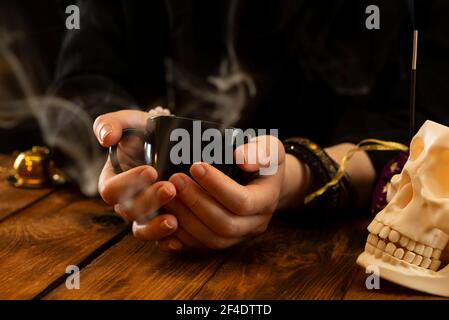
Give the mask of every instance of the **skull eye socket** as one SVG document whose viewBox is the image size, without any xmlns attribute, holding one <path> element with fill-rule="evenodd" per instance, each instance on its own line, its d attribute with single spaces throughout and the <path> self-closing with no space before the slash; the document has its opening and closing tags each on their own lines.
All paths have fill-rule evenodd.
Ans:
<svg viewBox="0 0 449 320">
<path fill-rule="evenodd" d="M 435 149 L 429 152 L 429 160 L 430 164 L 425 173 L 423 177 L 423 183 L 425 188 L 431 192 L 434 196 L 442 198 L 449 198 L 449 149 Z"/>
<path fill-rule="evenodd" d="M 423 140 L 419 137 L 415 137 L 412 142 L 410 148 L 410 160 L 413 161 L 417 159 L 423 151 L 424 149 L 424 144 Z"/>
</svg>

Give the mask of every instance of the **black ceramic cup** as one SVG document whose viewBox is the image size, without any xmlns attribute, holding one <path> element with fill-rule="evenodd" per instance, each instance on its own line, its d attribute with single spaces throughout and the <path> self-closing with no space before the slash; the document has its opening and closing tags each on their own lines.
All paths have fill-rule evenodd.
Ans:
<svg viewBox="0 0 449 320">
<path fill-rule="evenodd" d="M 112 165 L 116 174 L 136 166 L 144 164 L 153 166 L 158 171 L 158 180 L 168 180 L 171 175 L 178 172 L 189 174 L 190 166 L 194 163 L 200 161 L 209 163 L 239 183 L 246 184 L 254 175 L 247 174 L 236 165 L 233 155 L 235 148 L 248 140 L 243 131 L 235 128 L 226 128 L 222 124 L 174 116 L 161 116 L 147 119 L 145 130 L 130 128 L 123 130 L 121 141 L 116 145 L 110 147 L 109 152 Z"/>
</svg>

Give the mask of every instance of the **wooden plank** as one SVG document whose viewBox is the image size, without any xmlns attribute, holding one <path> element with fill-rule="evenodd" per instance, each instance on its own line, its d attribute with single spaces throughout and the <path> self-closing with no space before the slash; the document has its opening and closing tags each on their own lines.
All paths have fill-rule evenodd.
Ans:
<svg viewBox="0 0 449 320">
<path fill-rule="evenodd" d="M 143 242 L 135 239 L 128 234 L 125 238 L 107 251 L 82 271 L 80 277 L 80 290 L 68 290 L 63 284 L 44 298 L 47 299 L 192 299 L 201 288 L 216 271 L 230 251 L 213 252 L 204 254 L 195 253 L 173 254 L 162 252 L 154 242 Z"/>
<path fill-rule="evenodd" d="M 127 230 L 127 225 L 110 210 L 101 200 L 84 198 L 73 190 L 65 190 L 54 193 L 19 213 L 0 223 L 0 299 L 31 299 L 45 290 L 64 282 L 66 266 L 71 265 L 77 265 L 81 267 L 87 260 L 93 259 L 99 247 L 106 246 L 119 235 Z"/>
<path fill-rule="evenodd" d="M 6 177 L 11 174 L 11 171 L 14 158 L 10 156 L 0 154 L 0 221 L 17 212 L 35 202 L 45 197 L 54 190 L 49 188 L 41 189 L 22 189 L 13 187 L 6 182 Z"/>
<path fill-rule="evenodd" d="M 213 278 L 205 285 L 196 297 L 198 299 L 340 299 L 344 296 L 350 277 L 350 272 L 355 263 L 355 259 L 363 240 L 362 231 L 368 222 L 359 220 L 340 223 L 331 223 L 312 226 L 293 226 L 286 223 L 276 222 L 268 233 L 251 241 L 234 256 L 226 262 Z"/>
<path fill-rule="evenodd" d="M 181 256 L 160 252 L 153 243 L 142 243 L 129 236 L 106 252 L 81 272 L 81 290 L 68 290 L 62 285 L 48 295 L 45 299 L 188 299 L 192 298 L 205 299 L 342 299 L 351 279 L 350 272 L 354 265 L 356 257 L 364 241 L 364 229 L 368 222 L 363 221 L 302 227 L 275 220 L 268 232 L 246 243 L 226 251 L 190 257 L 188 253 Z"/>
<path fill-rule="evenodd" d="M 344 298 L 346 300 L 436 300 L 445 299 L 445 298 L 434 296 L 423 293 L 405 288 L 390 282 L 386 280 L 380 279 L 380 290 L 374 289 L 368 290 L 365 285 L 366 277 L 368 276 L 363 269 L 355 265 L 353 273 L 354 278 Z"/>
</svg>

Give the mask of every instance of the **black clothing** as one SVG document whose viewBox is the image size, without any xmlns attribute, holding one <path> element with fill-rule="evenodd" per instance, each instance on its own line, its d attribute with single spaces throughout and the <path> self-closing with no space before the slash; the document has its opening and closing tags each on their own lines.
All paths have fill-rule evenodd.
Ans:
<svg viewBox="0 0 449 320">
<path fill-rule="evenodd" d="M 409 73 L 411 61 L 412 27 L 407 1 L 291 0 L 275 1 L 247 0 L 156 0 L 148 1 L 126 0 L 78 0 L 81 13 L 81 29 L 67 31 L 60 58 L 55 89 L 60 94 L 80 102 L 92 116 L 131 106 L 145 108 L 158 102 L 173 108 L 175 114 L 223 122 L 235 112 L 238 118 L 237 127 L 279 128 L 280 138 L 297 135 L 307 137 L 325 146 L 343 142 L 357 142 L 365 138 L 376 138 L 407 142 L 409 122 Z M 428 118 L 449 125 L 449 28 L 445 17 L 449 3 L 442 1 L 417 1 L 416 12 L 420 38 L 418 58 L 417 103 L 417 128 Z M 251 77 L 226 91 L 234 99 L 223 113 L 216 110 L 223 106 L 207 100 L 210 94 L 223 98 L 209 77 L 221 74 L 232 74 L 236 69 Z M 372 3 L 380 7 L 380 30 L 367 30 L 365 8 Z M 376 153 L 371 156 L 378 172 L 385 162 L 387 155 Z M 242 85 L 245 105 L 244 110 L 233 110 L 231 105 L 241 102 Z M 255 96 L 250 95 L 252 83 L 257 91 Z"/>
</svg>

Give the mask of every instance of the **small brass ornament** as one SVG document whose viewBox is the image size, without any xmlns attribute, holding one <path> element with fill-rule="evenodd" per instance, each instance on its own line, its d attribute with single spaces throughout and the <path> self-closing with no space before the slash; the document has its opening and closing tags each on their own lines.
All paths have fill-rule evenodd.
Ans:
<svg viewBox="0 0 449 320">
<path fill-rule="evenodd" d="M 41 188 L 52 187 L 64 184 L 66 180 L 63 174 L 56 169 L 53 162 L 49 148 L 40 146 L 35 146 L 30 150 L 20 153 L 14 161 L 13 170 L 13 174 L 7 177 L 7 181 L 12 185 L 16 187 L 27 188 Z"/>
</svg>

